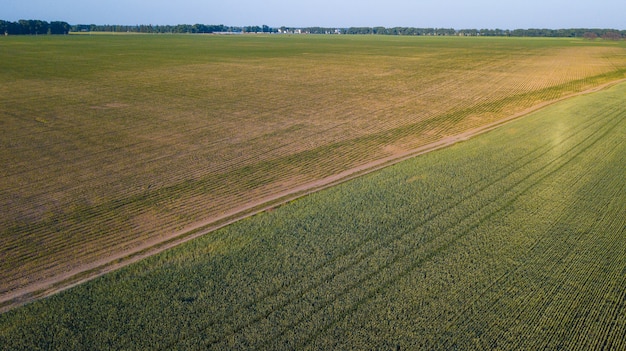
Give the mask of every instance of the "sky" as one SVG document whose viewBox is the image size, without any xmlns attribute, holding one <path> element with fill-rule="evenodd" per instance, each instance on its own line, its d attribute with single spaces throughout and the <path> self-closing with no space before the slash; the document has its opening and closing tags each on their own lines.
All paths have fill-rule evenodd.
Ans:
<svg viewBox="0 0 626 351">
<path fill-rule="evenodd" d="M 158 25 L 193 24 L 223 24 L 229 26 L 267 25 L 271 27 L 366 27 L 382 26 L 387 27 L 427 27 L 465 29 L 589 28 L 601 28 L 626 29 L 626 18 L 623 0 L 407 0 L 290 0 L 286 1 L 272 0 L 112 0 L 106 1 L 78 0 L 0 0 L 0 19 L 11 21 L 22 19 L 36 19 L 48 21 L 63 21 L 73 24 L 121 24 L 125 25 L 146 24 Z"/>
</svg>

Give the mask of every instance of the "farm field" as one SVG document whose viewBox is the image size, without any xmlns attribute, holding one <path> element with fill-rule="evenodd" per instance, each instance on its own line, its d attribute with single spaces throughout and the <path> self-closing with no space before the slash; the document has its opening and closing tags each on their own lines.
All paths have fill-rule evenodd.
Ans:
<svg viewBox="0 0 626 351">
<path fill-rule="evenodd" d="M 565 100 L 479 136 L 447 148 L 422 155 L 319 192 L 239 222 L 76 287 L 0 315 L 0 343 L 8 349 L 278 349 L 432 349 L 567 350 L 624 349 L 626 328 L 626 175 L 626 82 L 596 93 Z"/>
<path fill-rule="evenodd" d="M 95 36 L 27 37 L 0 37 L 0 164 L 0 307 L 14 304 L 16 292 L 27 291 L 16 300 L 35 297 L 28 288 L 84 269 L 89 269 L 231 215 L 250 204 L 260 203 L 277 193 L 419 147 L 510 116 L 537 105 L 626 77 L 626 46 L 625 42 L 587 41 L 574 39 L 432 38 L 360 36 L 199 36 L 101 35 Z"/>
</svg>

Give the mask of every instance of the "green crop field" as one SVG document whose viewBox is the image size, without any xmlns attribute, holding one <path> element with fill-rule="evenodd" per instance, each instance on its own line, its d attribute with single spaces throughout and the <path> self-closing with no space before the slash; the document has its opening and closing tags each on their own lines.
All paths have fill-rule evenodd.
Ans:
<svg viewBox="0 0 626 351">
<path fill-rule="evenodd" d="M 406 161 L 283 205 L 76 287 L 0 315 L 0 344 L 9 350 L 100 349 L 200 350 L 211 349 L 410 349 L 589 350 L 626 348 L 626 158 L 626 83 L 596 93 L 568 99 L 459 144 Z"/>
<path fill-rule="evenodd" d="M 0 37 L 0 248 L 0 308 L 39 295 L 19 295 L 20 290 L 71 277 L 226 216 L 284 191 L 384 158 L 423 146 L 515 114 L 537 105 L 626 77 L 626 43 L 572 39 L 388 37 L 378 36 L 309 36 L 71 35 L 72 36 Z"/>
</svg>

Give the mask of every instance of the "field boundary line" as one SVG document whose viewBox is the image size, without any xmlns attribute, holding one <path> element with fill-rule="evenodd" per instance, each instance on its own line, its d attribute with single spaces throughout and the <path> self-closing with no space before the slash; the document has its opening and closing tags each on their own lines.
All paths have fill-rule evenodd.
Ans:
<svg viewBox="0 0 626 351">
<path fill-rule="evenodd" d="M 234 208 L 219 215 L 196 223 L 184 229 L 159 238 L 145 241 L 135 247 L 75 268 L 66 272 L 0 295 L 0 314 L 9 310 L 41 298 L 47 297 L 126 266 L 227 226 L 241 220 L 272 209 L 308 195 L 331 187 L 423 154 L 450 146 L 490 131 L 553 104 L 578 96 L 600 91 L 624 82 L 626 77 L 618 80 L 602 84 L 592 88 L 538 104 L 512 115 L 456 135 L 445 137 L 439 140 L 405 152 L 381 158 L 324 178 L 298 185 Z"/>
</svg>

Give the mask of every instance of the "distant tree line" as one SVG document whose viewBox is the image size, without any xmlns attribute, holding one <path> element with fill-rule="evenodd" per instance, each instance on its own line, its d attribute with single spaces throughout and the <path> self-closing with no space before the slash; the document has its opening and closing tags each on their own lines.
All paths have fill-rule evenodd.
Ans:
<svg viewBox="0 0 626 351">
<path fill-rule="evenodd" d="M 236 26 L 214 25 L 197 24 L 191 25 L 186 24 L 172 25 L 99 25 L 92 24 L 88 25 L 76 25 L 72 26 L 72 31 L 77 32 L 118 32 L 141 33 L 152 33 L 157 34 L 174 33 L 179 34 L 183 33 L 196 34 L 223 33 L 277 33 L 278 29 L 272 28 L 266 25 L 258 26 L 250 26 L 240 27 Z"/>
<path fill-rule="evenodd" d="M 274 28 L 266 25 L 238 27 L 234 26 L 197 24 L 191 25 L 137 25 L 131 26 L 109 25 L 95 25 L 78 25 L 72 26 L 72 31 L 92 32 L 126 32 L 149 33 L 287 33 L 310 34 L 350 34 L 373 35 L 401 35 L 424 36 L 501 36 L 524 37 L 570 37 L 616 39 L 626 38 L 626 30 L 577 28 L 571 29 L 517 29 L 513 30 L 493 29 L 469 29 L 437 28 L 395 27 L 390 28 L 382 27 L 351 27 L 347 28 L 325 27 L 286 27 Z"/>
<path fill-rule="evenodd" d="M 569 29 L 517 29 L 513 30 L 493 29 L 468 29 L 397 27 L 388 28 L 380 26 L 376 27 L 351 27 L 347 28 L 325 27 L 314 27 L 292 28 L 285 27 L 275 28 L 266 25 L 258 26 L 246 26 L 242 27 L 234 26 L 197 24 L 161 25 L 110 25 L 80 24 L 71 26 L 65 22 L 48 22 L 36 20 L 20 20 L 16 22 L 0 21 L 0 34 L 11 35 L 23 34 L 30 35 L 53 34 L 66 34 L 70 32 L 120 32 L 161 34 L 166 33 L 188 33 L 192 34 L 213 33 L 270 33 L 327 34 L 382 35 L 435 36 L 500 36 L 523 37 L 578 37 L 590 39 L 599 38 L 617 40 L 626 38 L 626 30 L 577 28 Z"/>
<path fill-rule="evenodd" d="M 376 27 L 349 27 L 340 31 L 345 34 L 361 34 L 384 35 L 407 35 L 430 36 L 500 36 L 523 37 L 570 37 L 616 39 L 626 38 L 626 30 L 621 31 L 613 29 L 591 29 L 585 28 L 563 29 L 517 29 L 513 30 L 493 29 L 469 29 L 437 28 L 392 27 L 394 28 Z M 319 28 L 316 27 L 303 29 L 303 32 L 318 33 L 327 33 L 332 28 Z"/>
<path fill-rule="evenodd" d="M 122 33 L 126 32 L 133 33 L 152 33 L 157 34 L 174 33 L 178 34 L 185 33 L 198 34 L 211 33 L 244 32 L 247 27 L 236 27 L 221 25 L 213 25 L 197 24 L 191 25 L 187 24 L 171 25 L 110 25 L 81 24 L 72 26 L 72 31 L 77 32 L 118 32 Z"/>
<path fill-rule="evenodd" d="M 0 35 L 28 35 L 67 34 L 71 31 L 71 27 L 68 23 L 59 21 L 48 22 L 39 20 L 21 20 L 14 22 L 0 20 Z"/>
</svg>

